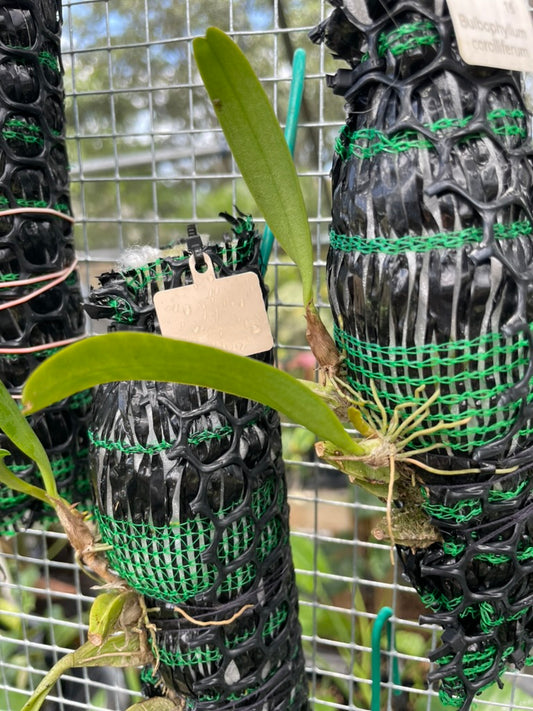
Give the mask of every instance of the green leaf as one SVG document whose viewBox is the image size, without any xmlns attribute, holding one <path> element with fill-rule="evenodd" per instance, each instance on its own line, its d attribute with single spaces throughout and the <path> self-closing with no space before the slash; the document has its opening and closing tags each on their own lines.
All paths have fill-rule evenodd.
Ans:
<svg viewBox="0 0 533 711">
<path fill-rule="evenodd" d="M 94 644 L 101 644 L 112 634 L 116 631 L 117 624 L 125 607 L 132 599 L 137 597 L 136 593 L 132 591 L 114 591 L 99 594 L 95 599 L 90 609 L 88 635 L 90 641 Z"/>
<path fill-rule="evenodd" d="M 29 412 L 38 410 L 79 391 L 107 382 L 126 380 L 148 380 L 177 382 L 211 388 L 261 402 L 283 413 L 291 420 L 304 426 L 321 438 L 350 454 L 360 454 L 361 450 L 348 434 L 340 421 L 321 400 L 318 396 L 293 377 L 267 364 L 220 350 L 150 334 L 118 332 L 86 339 L 70 346 L 48 358 L 28 378 L 22 394 L 23 402 Z"/>
<path fill-rule="evenodd" d="M 56 484 L 48 457 L 44 448 L 27 421 L 20 411 L 16 403 L 4 385 L 0 381 L 0 428 L 17 448 L 36 463 L 40 471 L 45 488 L 49 496 L 58 497 Z"/>
<path fill-rule="evenodd" d="M 32 696 L 24 706 L 21 711 L 38 711 L 41 707 L 56 682 L 69 668 L 84 667 L 110 666 L 119 667 L 140 666 L 150 662 L 151 656 L 142 650 L 139 636 L 135 634 L 119 634 L 106 641 L 103 645 L 97 646 L 88 641 L 81 647 L 61 658 L 52 668 L 41 681 Z"/>
<path fill-rule="evenodd" d="M 73 652 L 73 667 L 94 667 L 107 666 L 120 667 L 141 666 L 154 661 L 151 653 L 141 648 L 140 636 L 132 631 L 126 633 L 120 633 L 108 639 L 100 646 L 88 642 Z"/>
<path fill-rule="evenodd" d="M 0 599 L 0 628 L 2 628 L 16 634 L 22 632 L 22 609 L 13 601 L 6 599 Z"/>
<path fill-rule="evenodd" d="M 301 276 L 305 306 L 313 300 L 313 253 L 307 213 L 297 173 L 281 128 L 268 98 L 247 59 L 235 43 L 223 32 L 216 28 L 208 28 L 205 38 L 197 38 L 192 42 L 197 65 L 234 158 L 251 193 L 270 228 L 283 248 L 298 267 Z"/>
<path fill-rule="evenodd" d="M 49 498 L 46 492 L 42 489 L 26 482 L 16 475 L 0 460 L 0 482 L 13 491 L 18 491 L 28 496 L 36 498 L 48 504 L 52 504 L 53 500 Z M 2 456 L 6 456 L 4 453 L 5 450 L 1 450 Z"/>
</svg>

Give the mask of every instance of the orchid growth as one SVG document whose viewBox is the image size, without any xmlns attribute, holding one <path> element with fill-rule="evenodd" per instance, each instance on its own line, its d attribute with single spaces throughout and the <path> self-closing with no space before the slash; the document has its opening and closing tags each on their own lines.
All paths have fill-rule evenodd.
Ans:
<svg viewBox="0 0 533 711">
<path fill-rule="evenodd" d="M 346 473 L 351 481 L 388 503 L 387 523 L 380 532 L 381 537 L 409 545 L 429 545 L 437 535 L 421 512 L 419 487 L 412 486 L 414 457 L 429 447 L 413 448 L 415 440 L 429 431 L 423 427 L 432 401 L 415 410 L 411 405 L 398 406 L 389 420 L 377 396 L 368 404 L 343 381 L 342 357 L 320 319 L 313 296 L 313 254 L 309 224 L 298 176 L 274 111 L 250 64 L 234 42 L 220 30 L 212 28 L 193 42 L 196 62 L 218 118 L 243 177 L 267 224 L 300 272 L 308 339 L 319 366 L 319 383 L 301 381 L 267 364 L 212 348 L 149 334 L 123 332 L 89 338 L 70 346 L 46 360 L 29 376 L 22 394 L 23 413 L 28 415 L 82 390 L 108 382 L 130 380 L 172 381 L 220 390 L 264 403 L 314 433 L 318 439 L 317 452 L 323 459 Z M 121 666 L 156 663 L 142 599 L 110 571 L 90 519 L 58 495 L 45 452 L 4 387 L 0 389 L 0 426 L 13 443 L 40 466 L 44 489 L 26 484 L 0 462 L 0 483 L 43 500 L 54 508 L 82 565 L 107 589 L 95 601 L 89 627 L 89 642 L 65 658 L 46 677 L 22 711 L 37 711 L 60 673 L 72 666 L 103 664 Z M 129 711 L 167 711 L 180 708 L 178 699 L 151 699 L 131 707 Z M 404 503 L 401 515 L 394 517 L 391 502 L 399 498 Z M 432 431 L 450 427 L 439 423 Z"/>
</svg>

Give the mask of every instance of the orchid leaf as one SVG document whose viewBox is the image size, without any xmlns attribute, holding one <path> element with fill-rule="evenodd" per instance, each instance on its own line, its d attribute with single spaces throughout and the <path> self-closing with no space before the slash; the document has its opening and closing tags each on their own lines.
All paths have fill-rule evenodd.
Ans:
<svg viewBox="0 0 533 711">
<path fill-rule="evenodd" d="M 149 650 L 143 648 L 140 635 L 130 631 L 115 635 L 108 639 L 100 646 L 88 642 L 73 652 L 73 667 L 98 667 L 102 666 L 127 667 L 144 665 L 154 660 Z"/>
<path fill-rule="evenodd" d="M 77 649 L 61 658 L 52 668 L 41 681 L 32 696 L 23 707 L 21 711 L 39 711 L 46 698 L 59 678 L 71 668 L 93 666 L 112 666 L 117 667 L 140 666 L 150 662 L 150 655 L 142 649 L 139 635 L 131 634 L 120 634 L 113 637 L 100 646 L 87 642 Z"/>
<path fill-rule="evenodd" d="M 40 471 L 46 491 L 50 497 L 57 498 L 58 494 L 55 480 L 47 454 L 41 443 L 5 386 L 0 381 L 0 428 L 9 439 L 19 450 L 36 463 Z"/>
<path fill-rule="evenodd" d="M 316 394 L 293 377 L 265 363 L 206 346 L 166 338 L 151 334 L 118 332 L 100 336 L 92 337 L 71 345 L 50 357 L 30 375 L 23 390 L 22 399 L 27 412 L 34 412 L 79 391 L 107 382 L 127 380 L 149 380 L 175 382 L 212 388 L 260 402 L 281 412 L 291 420 L 304 426 L 320 438 L 351 454 L 361 454 L 360 447 L 352 440 L 340 421 Z"/>
<path fill-rule="evenodd" d="M 290 152 L 276 116 L 268 98 L 250 64 L 236 44 L 223 32 L 216 28 L 208 28 L 205 38 L 197 38 L 192 42 L 196 62 L 231 151 L 250 192 L 279 243 L 298 267 L 301 277 L 305 306 L 313 301 L 313 252 L 307 213 L 298 177 Z"/>
<path fill-rule="evenodd" d="M 96 645 L 101 644 L 111 635 L 118 631 L 118 626 L 126 606 L 136 602 L 137 597 L 137 593 L 131 590 L 123 591 L 117 590 L 115 591 L 101 593 L 97 596 L 92 604 L 89 615 L 89 622 L 88 635 L 89 641 Z"/>
<path fill-rule="evenodd" d="M 22 620 L 23 616 L 22 607 L 14 601 L 3 597 L 0 601 L 0 625 L 3 629 L 18 635 L 22 633 L 23 629 L 23 625 Z"/>
<path fill-rule="evenodd" d="M 46 491 L 23 480 L 17 476 L 7 467 L 3 461 L 0 461 L 0 483 L 12 490 L 17 491 L 31 497 L 36 498 L 50 505 L 52 502 Z M 11 454 L 6 450 L 0 450 L 0 457 L 4 457 Z"/>
</svg>

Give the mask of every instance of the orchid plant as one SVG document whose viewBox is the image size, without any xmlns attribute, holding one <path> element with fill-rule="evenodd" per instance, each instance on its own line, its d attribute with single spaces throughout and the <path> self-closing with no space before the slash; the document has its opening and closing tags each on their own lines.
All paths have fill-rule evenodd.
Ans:
<svg viewBox="0 0 533 711">
<path fill-rule="evenodd" d="M 22 393 L 23 415 L 4 387 L 0 385 L 0 426 L 12 443 L 39 465 L 44 489 L 24 483 L 0 460 L 0 482 L 14 490 L 37 497 L 54 508 L 82 566 L 90 571 L 104 591 L 96 598 L 91 611 L 88 642 L 62 659 L 47 675 L 21 711 L 38 711 L 58 677 L 69 667 L 98 665 L 135 666 L 157 662 L 143 600 L 110 570 L 89 516 L 59 497 L 46 452 L 23 417 L 79 391 L 108 382 L 126 380 L 172 381 L 220 390 L 263 403 L 316 434 L 318 455 L 347 474 L 350 480 L 388 503 L 388 524 L 377 534 L 407 545 L 429 545 L 437 536 L 421 510 L 419 487 L 413 487 L 411 465 L 418 450 L 406 449 L 416 438 L 424 434 L 423 423 L 431 405 L 431 398 L 420 409 L 400 405 L 389 420 L 376 395 L 373 403 L 366 403 L 343 382 L 342 360 L 315 307 L 313 291 L 313 250 L 308 218 L 297 173 L 275 113 L 250 64 L 235 43 L 220 30 L 213 28 L 193 42 L 196 61 L 215 111 L 246 184 L 278 242 L 299 269 L 307 327 L 307 339 L 319 365 L 319 382 L 301 381 L 265 363 L 209 347 L 148 334 L 120 332 L 88 338 L 64 349 L 48 359 L 29 376 Z M 129 711 L 170 711 L 182 708 L 182 699 L 153 698 L 131 706 Z M 390 502 L 399 498 L 404 502 L 402 513 L 394 518 Z"/>
</svg>

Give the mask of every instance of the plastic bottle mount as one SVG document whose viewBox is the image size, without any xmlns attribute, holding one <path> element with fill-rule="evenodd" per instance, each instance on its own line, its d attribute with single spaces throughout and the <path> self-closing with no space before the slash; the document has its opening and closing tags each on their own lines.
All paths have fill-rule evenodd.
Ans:
<svg viewBox="0 0 533 711">
<path fill-rule="evenodd" d="M 438 386 L 441 394 L 427 422 L 455 421 L 470 415 L 470 423 L 445 435 L 449 452 L 464 456 L 484 446 L 483 457 L 494 458 L 519 450 L 531 442 L 532 424 L 522 407 L 529 393 L 531 336 L 530 270 L 533 251 L 529 197 L 532 183 L 527 116 L 520 96 L 517 77 L 508 71 L 468 67 L 458 57 L 450 19 L 437 2 L 387 3 L 387 11 L 370 7 L 371 23 L 358 22 L 340 7 L 315 34 L 354 67 L 340 70 L 330 83 L 347 101 L 348 118 L 335 144 L 331 241 L 328 265 L 330 298 L 336 322 L 336 336 L 339 347 L 347 352 L 348 375 L 362 394 L 368 396 L 372 379 L 389 413 L 407 399 L 421 404 Z M 418 385 L 426 385 L 424 393 L 414 396 Z M 339 38 L 351 42 L 346 48 Z"/>
<path fill-rule="evenodd" d="M 289 543 L 288 510 L 278 414 L 260 404 L 215 391 L 169 383 L 137 382 L 112 383 L 98 388 L 95 398 L 90 454 L 95 476 L 97 519 L 103 541 L 112 546 L 108 554 L 111 566 L 135 589 L 147 597 L 151 623 L 155 624 L 161 677 L 167 685 L 187 697 L 190 708 L 207 711 L 224 708 L 272 711 L 307 711 L 307 689 L 293 567 Z M 87 308 L 93 317 L 113 318 L 115 328 L 158 331 L 153 292 L 191 283 L 188 251 L 178 257 L 164 257 L 142 267 L 101 275 L 101 287 L 92 292 Z M 206 248 L 220 278 L 244 270 L 258 271 L 259 241 L 252 224 L 241 220 L 233 225 L 240 232 L 231 242 Z M 144 674 L 147 695 L 158 694 L 157 680 L 147 669 Z M 198 621 L 230 622 L 200 628 L 182 616 L 176 606 Z M 270 361 L 270 351 L 256 357 Z"/>
<path fill-rule="evenodd" d="M 85 329 L 79 278 L 76 270 L 68 178 L 68 159 L 65 147 L 64 95 L 60 47 L 61 37 L 61 2 L 22 0 L 0 7 L 0 378 L 13 395 L 19 394 L 27 377 L 47 356 L 61 345 L 82 337 Z M 85 501 L 89 490 L 85 423 L 90 403 L 89 392 L 53 406 L 46 411 L 30 418 L 30 423 L 46 448 L 61 494 L 72 501 Z M 46 513 L 42 504 L 1 486 L 0 491 L 0 534 L 8 533 Z M 14 452 L 5 462 L 14 472 L 28 482 L 41 485 L 40 477 L 33 463 L 9 445 L 2 435 L 0 445 Z"/>
<path fill-rule="evenodd" d="M 327 79 L 334 92 L 345 97 L 348 118 L 336 141 L 332 173 L 333 204 L 327 271 L 337 345 L 346 355 L 347 381 L 370 401 L 372 383 L 390 418 L 398 404 L 422 405 L 438 388 L 440 394 L 420 429 L 470 418 L 465 424 L 412 441 L 411 450 L 443 443 L 445 447 L 424 455 L 425 464 L 444 470 L 479 469 L 479 473 L 447 479 L 422 473 L 424 509 L 444 540 L 425 549 L 398 547 L 403 566 L 427 606 L 436 613 L 429 618 L 444 627 L 441 648 L 433 654 L 437 664 L 431 678 L 439 680 L 442 701 L 467 710 L 475 694 L 499 678 L 508 663 L 529 664 L 532 624 L 527 582 L 530 574 L 531 531 L 530 456 L 533 428 L 529 404 L 532 373 L 531 294 L 533 244 L 530 199 L 533 176 L 529 152 L 528 118 L 520 95 L 518 77 L 508 71 L 470 67 L 460 60 L 445 0 L 385 2 L 372 0 L 335 3 L 335 11 L 311 35 L 349 65 Z M 505 467 L 515 470 L 504 476 L 493 472 Z"/>
</svg>

